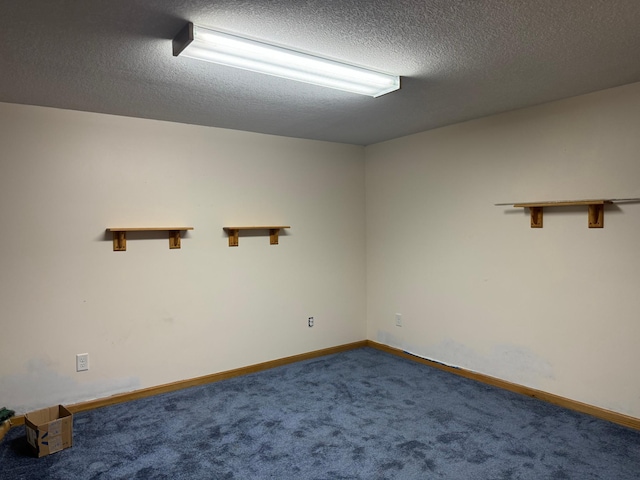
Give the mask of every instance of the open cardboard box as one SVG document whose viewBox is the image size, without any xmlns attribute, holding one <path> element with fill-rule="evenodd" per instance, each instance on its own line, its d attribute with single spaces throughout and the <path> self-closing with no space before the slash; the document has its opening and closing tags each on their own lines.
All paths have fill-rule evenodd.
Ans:
<svg viewBox="0 0 640 480">
<path fill-rule="evenodd" d="M 39 457 L 48 455 L 73 446 L 73 414 L 62 405 L 58 405 L 25 414 L 25 422 L 27 441 L 32 448 L 35 454 Z"/>
</svg>

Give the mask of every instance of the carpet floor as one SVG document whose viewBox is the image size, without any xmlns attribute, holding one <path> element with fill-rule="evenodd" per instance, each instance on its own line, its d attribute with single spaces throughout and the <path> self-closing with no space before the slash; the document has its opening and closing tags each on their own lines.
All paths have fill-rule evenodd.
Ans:
<svg viewBox="0 0 640 480">
<path fill-rule="evenodd" d="M 74 415 L 74 447 L 39 459 L 28 454 L 24 426 L 12 429 L 0 445 L 0 477 L 4 480 L 27 479 L 296 479 L 409 479 L 514 480 L 519 479 L 640 480 L 640 432 L 451 374 L 370 348 L 364 348 L 305 361 L 224 381 L 85 412 Z"/>
</svg>

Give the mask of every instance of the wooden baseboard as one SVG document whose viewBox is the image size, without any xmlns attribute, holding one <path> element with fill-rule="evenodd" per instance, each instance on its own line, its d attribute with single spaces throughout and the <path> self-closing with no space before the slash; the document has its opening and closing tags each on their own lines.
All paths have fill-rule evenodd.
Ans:
<svg viewBox="0 0 640 480">
<path fill-rule="evenodd" d="M 392 347 L 369 340 L 367 340 L 367 346 L 401 357 L 451 373 L 510 391 L 545 401 L 565 408 L 583 413 L 640 431 L 640 418 L 636 418 L 570 399 L 510 382 L 486 375 L 446 365 L 410 354 L 400 349 Z"/>
<path fill-rule="evenodd" d="M 583 413 L 634 429 L 640 430 L 640 419 L 604 409 L 542 391 L 516 384 L 483 374 L 449 366 L 413 355 L 396 348 L 368 340 L 357 342 L 323 349 L 227 371 L 143 389 L 99 399 L 83 402 L 66 406 L 73 413 L 80 412 L 117 404 L 191 387 L 215 382 L 262 371 L 292 363 L 365 347 L 369 347 L 401 357 L 451 373 L 551 403 L 566 408 Z M 10 428 L 24 424 L 24 415 L 18 415 L 0 426 L 0 441 Z"/>
<path fill-rule="evenodd" d="M 227 371 L 142 389 L 134 391 L 65 406 L 73 413 L 76 413 L 135 400 L 196 386 L 207 384 L 262 371 L 289 364 L 318 357 L 366 347 L 368 342 L 364 340 L 356 342 L 274 360 Z M 11 418 L 11 426 L 24 425 L 24 414 Z"/>
</svg>

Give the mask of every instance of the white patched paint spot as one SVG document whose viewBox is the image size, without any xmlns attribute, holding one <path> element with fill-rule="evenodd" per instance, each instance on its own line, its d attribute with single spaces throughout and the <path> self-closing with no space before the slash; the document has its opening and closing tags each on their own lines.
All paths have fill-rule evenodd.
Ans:
<svg viewBox="0 0 640 480">
<path fill-rule="evenodd" d="M 446 339 L 442 343 L 425 346 L 412 345 L 407 342 L 403 342 L 402 349 L 414 355 L 451 366 L 487 375 L 529 387 L 543 389 L 547 380 L 555 379 L 553 367 L 549 361 L 524 346 L 509 344 L 498 344 L 492 347 L 488 352 L 484 353 L 450 339 Z"/>
<path fill-rule="evenodd" d="M 71 404 L 93 399 L 105 397 L 119 393 L 127 392 L 141 388 L 141 384 L 139 378 L 129 377 L 106 381 L 79 383 L 72 377 L 60 374 L 55 369 L 55 364 L 47 357 L 30 359 L 27 363 L 25 373 L 14 374 L 0 377 L 0 392 L 2 392 L 2 401 L 19 415 L 34 410 L 58 404 Z"/>
</svg>

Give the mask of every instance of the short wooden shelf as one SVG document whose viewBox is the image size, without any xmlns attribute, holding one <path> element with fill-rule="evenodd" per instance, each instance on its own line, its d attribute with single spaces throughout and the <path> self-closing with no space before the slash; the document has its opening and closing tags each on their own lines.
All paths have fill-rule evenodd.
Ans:
<svg viewBox="0 0 640 480">
<path fill-rule="evenodd" d="M 270 237 L 270 245 L 277 245 L 279 242 L 279 233 L 281 229 L 292 228 L 289 226 L 228 226 L 222 228 L 229 234 L 229 246 L 231 247 L 239 245 L 239 231 L 250 230 L 258 231 L 261 230 L 268 230 Z"/>
<path fill-rule="evenodd" d="M 165 231 L 169 232 L 169 249 L 181 249 L 181 240 L 180 231 L 194 230 L 194 227 L 124 227 L 122 228 L 108 228 L 107 231 L 113 232 L 113 251 L 126 251 L 126 232 L 157 231 Z"/>
</svg>

